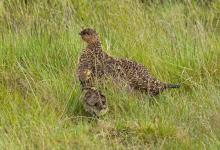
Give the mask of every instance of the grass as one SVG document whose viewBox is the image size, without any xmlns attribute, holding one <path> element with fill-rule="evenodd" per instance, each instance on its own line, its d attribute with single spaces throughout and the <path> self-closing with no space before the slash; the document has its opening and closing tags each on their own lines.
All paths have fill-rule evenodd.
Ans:
<svg viewBox="0 0 220 150">
<path fill-rule="evenodd" d="M 220 0 L 210 1 L 159 1 L 151 2 L 147 0 L 106 0 L 100 1 L 78 0 L 58 0 L 50 1 L 42 0 L 38 1 L 2 0 L 0 4 L 0 95 L 1 102 L 0 109 L 0 149 L 220 149 L 220 143 L 220 30 Z M 83 27 L 93 27 L 99 32 L 105 51 L 114 56 L 121 58 L 127 57 L 143 64 L 148 67 L 151 73 L 163 81 L 182 84 L 181 90 L 169 90 L 157 97 L 151 98 L 146 95 L 134 92 L 130 93 L 107 82 L 106 88 L 103 92 L 107 96 L 110 110 L 106 115 L 97 120 L 85 114 L 82 105 L 82 98 L 83 94 L 80 89 L 80 85 L 75 73 L 79 55 L 85 46 L 78 34 Z"/>
</svg>

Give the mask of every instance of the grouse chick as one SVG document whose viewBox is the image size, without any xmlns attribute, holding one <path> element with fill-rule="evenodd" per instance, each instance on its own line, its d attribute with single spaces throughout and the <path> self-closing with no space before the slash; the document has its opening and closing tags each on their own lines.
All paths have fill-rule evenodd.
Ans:
<svg viewBox="0 0 220 150">
<path fill-rule="evenodd" d="M 86 111 L 95 116 L 99 116 L 98 117 L 105 114 L 108 110 L 108 108 L 106 98 L 101 92 L 94 88 L 89 88 L 84 90 L 86 91 L 84 98 L 84 107 Z"/>
</svg>

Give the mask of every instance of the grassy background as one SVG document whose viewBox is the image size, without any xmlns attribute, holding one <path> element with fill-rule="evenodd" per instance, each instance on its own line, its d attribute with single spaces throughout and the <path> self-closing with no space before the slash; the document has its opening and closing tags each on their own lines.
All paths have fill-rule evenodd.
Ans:
<svg viewBox="0 0 220 150">
<path fill-rule="evenodd" d="M 173 0 L 162 1 L 138 0 L 41 0 L 0 0 L 0 7 L 0 120 L 0 149 L 141 149 L 220 149 L 220 143 L 220 5 L 220 0 L 207 1 Z M 107 96 L 110 112 L 98 120 L 88 117 L 82 107 L 82 94 L 79 83 L 76 77 L 76 67 L 81 50 L 85 47 L 78 34 L 83 27 L 93 27 L 98 31 L 101 37 L 104 50 L 111 55 L 122 58 L 126 57 L 142 63 L 149 68 L 153 74 L 163 81 L 182 84 L 182 89 L 165 91 L 161 96 L 154 98 L 138 93 L 130 93 L 111 84 L 107 84 L 103 92 Z"/>
</svg>

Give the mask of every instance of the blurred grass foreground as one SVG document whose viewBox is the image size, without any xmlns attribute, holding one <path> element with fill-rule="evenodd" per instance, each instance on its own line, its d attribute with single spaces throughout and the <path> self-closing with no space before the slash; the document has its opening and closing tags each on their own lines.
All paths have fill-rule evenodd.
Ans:
<svg viewBox="0 0 220 150">
<path fill-rule="evenodd" d="M 95 0 L 0 0 L 0 121 L 0 149 L 103 149 L 216 149 L 220 149 L 220 0 L 214 0 Z M 75 73 L 79 56 L 85 45 L 81 40 L 78 34 L 83 27 L 94 27 L 100 35 L 103 45 L 103 49 L 108 53 L 119 58 L 128 58 L 143 64 L 157 77 L 163 81 L 182 84 L 181 90 L 168 90 L 158 97 L 152 98 L 140 93 L 130 93 L 110 83 L 106 83 L 106 87 L 103 91 L 107 97 L 110 111 L 104 116 L 97 120 L 86 115 L 82 106 L 82 94 L 79 82 Z"/>
</svg>

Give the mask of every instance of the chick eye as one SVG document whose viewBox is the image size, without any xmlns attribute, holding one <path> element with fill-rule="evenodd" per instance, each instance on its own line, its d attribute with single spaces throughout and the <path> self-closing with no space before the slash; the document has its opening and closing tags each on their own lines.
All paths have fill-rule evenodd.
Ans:
<svg viewBox="0 0 220 150">
<path fill-rule="evenodd" d="M 93 106 L 98 107 L 98 103 L 94 103 L 96 104 Z"/>
</svg>

